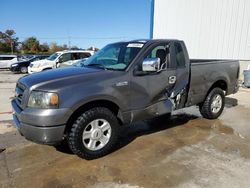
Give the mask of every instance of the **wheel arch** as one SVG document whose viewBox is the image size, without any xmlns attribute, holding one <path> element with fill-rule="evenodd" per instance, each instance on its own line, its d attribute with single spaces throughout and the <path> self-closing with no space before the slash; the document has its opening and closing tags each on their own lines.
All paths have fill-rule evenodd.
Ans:
<svg viewBox="0 0 250 188">
<path fill-rule="evenodd" d="M 223 90 L 223 92 L 224 90 L 226 95 L 228 90 L 228 85 L 226 81 L 222 79 L 221 79 L 219 80 L 218 80 L 212 84 L 212 85 L 209 90 L 208 89 L 207 96 L 211 91 L 211 90 L 215 88 L 219 88 Z"/>
<path fill-rule="evenodd" d="M 207 90 L 206 94 L 203 99 L 202 102 L 199 103 L 199 105 L 202 105 L 204 101 L 212 90 L 215 88 L 219 88 L 223 90 L 225 92 L 225 96 L 227 94 L 228 86 L 227 82 L 225 80 L 221 79 L 218 80 L 212 84 L 208 90 Z"/>
<path fill-rule="evenodd" d="M 119 123 L 121 124 L 123 123 L 123 119 L 121 114 L 120 111 L 120 107 L 115 103 L 109 100 L 105 99 L 99 99 L 91 101 L 83 104 L 76 109 L 74 111 L 69 118 L 66 124 L 65 133 L 70 129 L 73 123 L 76 119 L 78 117 L 84 112 L 92 108 L 99 107 L 104 107 L 108 109 L 113 112 L 118 119 Z"/>
<path fill-rule="evenodd" d="M 42 71 L 51 70 L 52 68 L 51 67 L 47 67 L 47 68 L 42 69 Z"/>
</svg>

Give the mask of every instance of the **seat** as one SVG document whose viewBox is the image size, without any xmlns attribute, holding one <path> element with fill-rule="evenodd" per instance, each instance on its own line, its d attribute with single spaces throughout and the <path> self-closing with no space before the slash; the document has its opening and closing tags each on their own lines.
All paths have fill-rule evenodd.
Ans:
<svg viewBox="0 0 250 188">
<path fill-rule="evenodd" d="M 170 47 L 167 47 L 166 50 L 166 64 L 167 66 L 165 67 L 170 67 Z"/>
<path fill-rule="evenodd" d="M 158 49 L 156 52 L 156 57 L 159 58 L 160 58 L 160 67 L 161 69 L 164 68 L 164 64 L 166 64 L 166 51 L 163 49 Z"/>
</svg>

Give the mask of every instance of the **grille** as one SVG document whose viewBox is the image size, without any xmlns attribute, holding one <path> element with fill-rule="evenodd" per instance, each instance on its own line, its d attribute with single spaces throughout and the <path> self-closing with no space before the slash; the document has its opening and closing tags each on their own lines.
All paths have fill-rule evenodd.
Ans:
<svg viewBox="0 0 250 188">
<path fill-rule="evenodd" d="M 16 101 L 19 107 L 22 108 L 22 104 L 24 89 L 25 91 L 25 86 L 20 83 L 17 83 L 15 91 L 16 94 L 15 95 Z"/>
</svg>

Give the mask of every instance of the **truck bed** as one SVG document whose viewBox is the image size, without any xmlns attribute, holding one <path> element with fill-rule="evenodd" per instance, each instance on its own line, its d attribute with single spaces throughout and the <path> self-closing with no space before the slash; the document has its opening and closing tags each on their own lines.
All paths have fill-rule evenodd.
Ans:
<svg viewBox="0 0 250 188">
<path fill-rule="evenodd" d="M 200 64 L 215 63 L 226 63 L 238 61 L 239 60 L 226 60 L 222 59 L 224 60 L 220 59 L 190 59 L 190 63 L 193 64 Z"/>
<path fill-rule="evenodd" d="M 236 92 L 238 87 L 239 65 L 239 60 L 233 60 L 199 59 L 190 59 L 190 80 L 188 96 L 186 106 L 191 106 L 203 102 L 209 90 L 213 85 L 217 83 L 224 84 L 226 92 L 226 95 L 228 95 Z"/>
</svg>

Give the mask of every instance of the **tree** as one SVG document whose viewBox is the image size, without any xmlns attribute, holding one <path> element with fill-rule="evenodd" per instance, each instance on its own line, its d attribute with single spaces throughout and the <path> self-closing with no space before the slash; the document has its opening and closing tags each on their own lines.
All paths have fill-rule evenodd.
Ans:
<svg viewBox="0 0 250 188">
<path fill-rule="evenodd" d="M 14 53 L 13 52 L 15 51 L 18 44 L 18 38 L 14 36 L 16 35 L 14 34 L 16 34 L 14 30 L 10 29 L 8 29 L 4 32 L 0 31 L 0 51 L 7 53 L 10 52 Z"/>
<path fill-rule="evenodd" d="M 53 53 L 58 51 L 67 50 L 68 48 L 66 44 L 64 44 L 61 46 L 62 45 L 57 45 L 57 43 L 56 42 L 52 42 L 50 46 L 50 52 Z"/>
<path fill-rule="evenodd" d="M 34 37 L 30 37 L 26 39 L 22 44 L 22 51 L 25 53 L 38 53 L 40 50 L 40 45 L 38 40 Z"/>
<path fill-rule="evenodd" d="M 0 31 L 0 53 L 20 52 L 29 54 L 29 53 L 33 54 L 44 53 L 53 53 L 58 51 L 67 50 L 68 48 L 67 44 L 59 45 L 55 42 L 50 43 L 50 45 L 47 43 L 40 44 L 39 40 L 35 37 L 29 37 L 24 40 L 25 41 L 19 42 L 18 43 L 19 38 L 14 35 L 16 35 L 15 31 L 11 29 L 8 29 L 4 32 Z M 80 48 L 76 46 L 72 46 L 71 50 L 79 50 Z M 91 47 L 93 48 L 90 49 L 94 49 L 96 51 L 99 49 Z"/>
<path fill-rule="evenodd" d="M 48 53 L 50 49 L 48 44 L 46 43 L 42 43 L 44 44 L 40 45 L 40 51 L 43 53 Z"/>
<path fill-rule="evenodd" d="M 93 46 L 86 49 L 88 50 L 95 51 L 95 52 L 99 51 L 99 49 Z"/>
<path fill-rule="evenodd" d="M 69 49 L 74 50 L 79 50 L 79 49 L 77 46 L 73 46 Z"/>
</svg>

